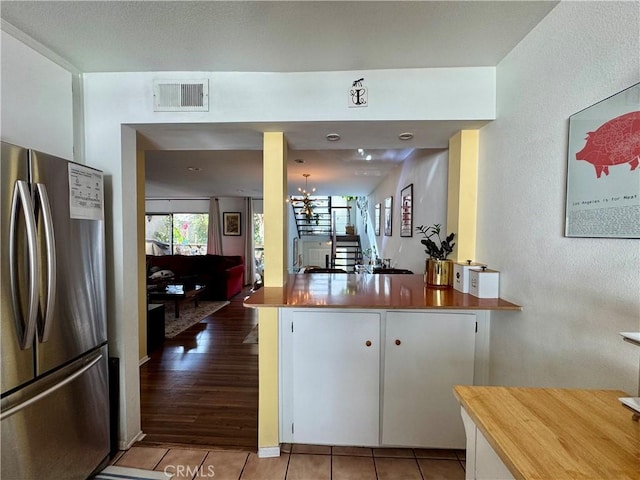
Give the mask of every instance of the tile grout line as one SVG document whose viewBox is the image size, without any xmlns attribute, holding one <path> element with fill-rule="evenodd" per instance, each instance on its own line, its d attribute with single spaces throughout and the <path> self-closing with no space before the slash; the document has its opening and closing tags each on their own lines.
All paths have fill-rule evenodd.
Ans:
<svg viewBox="0 0 640 480">
<path fill-rule="evenodd" d="M 416 465 L 420 474 L 422 480 L 424 480 L 424 474 L 416 453 L 415 449 L 410 450 L 412 451 Z"/>
<path fill-rule="evenodd" d="M 206 460 L 211 452 L 210 450 L 207 450 L 205 455 L 196 470 L 196 472 L 191 480 L 196 480 L 196 476 L 200 476 L 200 475 L 202 472 L 202 468 L 204 465 L 205 460 Z"/>
<path fill-rule="evenodd" d="M 425 478 L 424 471 L 423 473 L 422 467 L 417 457 L 416 457 L 415 461 L 422 480 L 426 479 Z"/>
<path fill-rule="evenodd" d="M 466 476 L 466 460 L 464 464 L 463 461 L 458 458 L 458 461 L 461 467 L 465 473 L 465 478 Z"/>
<path fill-rule="evenodd" d="M 291 459 L 293 448 L 293 443 L 290 449 L 290 452 L 288 453 L 287 466 L 285 471 L 285 475 L 284 480 L 286 480 L 288 475 L 288 471 Z"/>
<path fill-rule="evenodd" d="M 378 480 L 378 474 L 377 469 L 376 458 L 373 450 L 373 448 L 371 452 L 372 454 L 372 458 L 374 466 L 374 470 L 376 478 L 376 480 Z"/>
<path fill-rule="evenodd" d="M 170 448 L 167 448 L 165 454 L 163 454 L 161 458 L 159 460 L 154 466 L 152 470 L 155 471 L 155 469 L 162 461 L 168 454 L 170 450 Z"/>
<path fill-rule="evenodd" d="M 247 453 L 247 455 L 245 459 L 245 461 L 241 470 L 239 476 L 237 480 L 241 480 L 243 474 L 246 468 L 250 455 L 250 453 Z"/>
<path fill-rule="evenodd" d="M 331 454 L 330 455 L 330 480 L 333 480 L 333 446 L 331 446 L 330 449 Z"/>
</svg>

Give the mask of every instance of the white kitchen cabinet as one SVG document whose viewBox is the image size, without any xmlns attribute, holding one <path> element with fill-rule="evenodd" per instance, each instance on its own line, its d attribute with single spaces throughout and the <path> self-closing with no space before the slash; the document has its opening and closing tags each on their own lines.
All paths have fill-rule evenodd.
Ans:
<svg viewBox="0 0 640 480">
<path fill-rule="evenodd" d="M 384 351 L 384 372 L 382 406 L 382 445 L 446 448 L 465 448 L 465 434 L 458 403 L 453 394 L 453 386 L 459 384 L 473 385 L 474 379 L 474 350 L 476 331 L 476 315 L 456 313 L 398 312 L 389 311 L 386 315 L 386 327 Z"/>
<path fill-rule="evenodd" d="M 380 326 L 380 315 L 376 313 L 324 311 L 295 311 L 291 318 L 292 332 L 285 331 L 291 351 L 292 396 L 286 402 L 291 402 L 292 442 L 299 443 L 378 446 L 379 436 Z M 283 330 L 289 328 L 288 321 L 283 323 Z"/>
<path fill-rule="evenodd" d="M 488 330 L 488 319 L 484 312 L 407 310 L 311 309 L 287 308 L 280 311 L 280 442 L 297 443 L 366 446 L 399 446 L 433 448 L 465 448 L 465 435 L 457 401 L 453 394 L 453 385 L 485 383 Z"/>
</svg>

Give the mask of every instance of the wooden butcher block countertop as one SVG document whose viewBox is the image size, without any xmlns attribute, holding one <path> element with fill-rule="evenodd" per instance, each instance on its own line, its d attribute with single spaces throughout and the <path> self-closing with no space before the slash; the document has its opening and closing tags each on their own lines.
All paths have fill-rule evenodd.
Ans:
<svg viewBox="0 0 640 480">
<path fill-rule="evenodd" d="M 381 309 L 452 309 L 475 310 L 522 310 L 520 306 L 499 298 L 480 298 L 460 292 L 452 288 L 430 288 L 425 285 L 423 275 L 413 274 L 341 274 L 316 273 L 312 274 L 292 274 L 288 276 L 287 283 L 284 287 L 265 287 L 256 291 L 243 302 L 246 307 L 314 307 Z"/>
<path fill-rule="evenodd" d="M 632 414 L 619 403 L 618 398 L 628 396 L 623 391 L 564 389 L 456 386 L 453 391 L 461 404 L 516 479 L 548 479 L 552 480 L 571 479 L 640 479 L 640 423 L 632 420 Z"/>
</svg>

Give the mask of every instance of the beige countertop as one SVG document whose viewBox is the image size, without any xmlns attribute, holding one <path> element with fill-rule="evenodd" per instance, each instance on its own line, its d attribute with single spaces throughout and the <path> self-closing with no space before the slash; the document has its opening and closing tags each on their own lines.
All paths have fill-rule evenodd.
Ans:
<svg viewBox="0 0 640 480">
<path fill-rule="evenodd" d="M 313 308 L 320 307 L 343 308 L 385 309 L 457 309 L 480 310 L 521 310 L 522 307 L 502 299 L 478 298 L 469 294 L 462 293 L 452 288 L 430 288 L 425 285 L 423 275 L 391 274 L 293 274 L 288 276 L 287 284 L 282 287 L 265 287 L 256 291 L 243 302 L 246 307 L 302 307 Z"/>
<path fill-rule="evenodd" d="M 619 403 L 618 398 L 626 395 L 623 391 L 603 390 L 465 386 L 455 386 L 454 394 L 505 465 L 516 479 L 640 479 L 640 423 L 632 420 L 632 415 Z"/>
</svg>

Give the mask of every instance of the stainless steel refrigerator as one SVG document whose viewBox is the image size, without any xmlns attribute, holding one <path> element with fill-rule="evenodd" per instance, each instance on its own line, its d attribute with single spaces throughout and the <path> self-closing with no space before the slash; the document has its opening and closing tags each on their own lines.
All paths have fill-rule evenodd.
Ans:
<svg viewBox="0 0 640 480">
<path fill-rule="evenodd" d="M 2 143 L 0 179 L 1 351 L 1 463 L 0 478 L 4 480 L 85 479 L 109 457 L 109 416 L 105 252 L 103 178 L 99 171 L 39 152 Z"/>
</svg>

